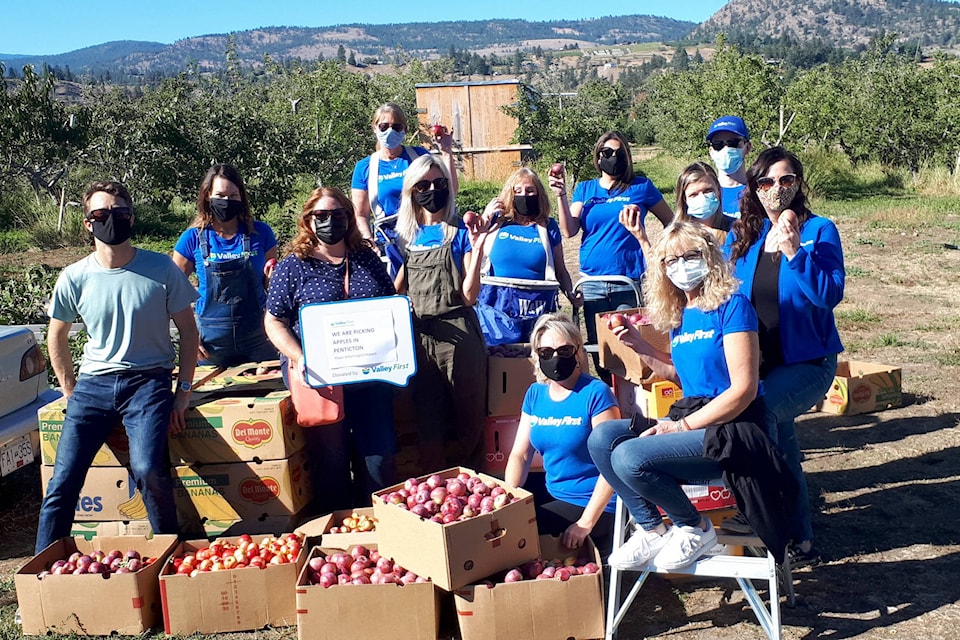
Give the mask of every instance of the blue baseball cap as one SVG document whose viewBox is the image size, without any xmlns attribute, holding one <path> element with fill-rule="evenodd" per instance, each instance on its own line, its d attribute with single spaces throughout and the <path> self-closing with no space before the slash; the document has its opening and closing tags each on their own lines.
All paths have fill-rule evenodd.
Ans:
<svg viewBox="0 0 960 640">
<path fill-rule="evenodd" d="M 750 138 L 748 130 L 744 122 L 740 117 L 727 115 L 718 118 L 712 123 L 706 136 L 708 142 L 714 134 L 721 131 L 725 131 L 734 133 L 748 140 Z"/>
</svg>

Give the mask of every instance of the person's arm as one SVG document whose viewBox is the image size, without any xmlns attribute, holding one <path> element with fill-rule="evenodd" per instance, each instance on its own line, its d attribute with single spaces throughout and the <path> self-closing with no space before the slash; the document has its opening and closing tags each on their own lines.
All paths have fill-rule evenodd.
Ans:
<svg viewBox="0 0 960 640">
<path fill-rule="evenodd" d="M 398 295 L 405 295 L 407 292 L 407 286 L 405 269 L 405 265 L 403 265 L 399 268 L 394 280 L 394 287 Z"/>
<path fill-rule="evenodd" d="M 277 317 L 268 311 L 264 314 L 264 327 L 266 335 L 273 345 L 293 364 L 292 368 L 296 375 L 296 380 L 290 380 L 290 384 L 300 384 L 304 386 L 309 386 L 305 381 L 302 345 L 299 339 L 293 332 L 287 319 Z"/>
<path fill-rule="evenodd" d="M 76 382 L 74 367 L 69 347 L 69 333 L 71 324 L 51 317 L 47 334 L 47 343 L 51 365 L 59 383 L 65 398 L 69 399 L 73 392 Z"/>
<path fill-rule="evenodd" d="M 513 446 L 508 458 L 504 478 L 505 483 L 514 487 L 522 487 L 527 479 L 534 454 L 534 448 L 530 442 L 530 415 L 522 413 Z"/>
<path fill-rule="evenodd" d="M 178 251 L 174 250 L 171 257 L 175 265 L 188 277 L 195 271 L 195 265 L 193 261 L 179 253 Z"/>
<path fill-rule="evenodd" d="M 466 304 L 471 306 L 475 304 L 479 295 L 480 285 L 480 273 L 483 254 L 484 250 L 483 243 L 484 234 L 473 250 L 464 254 L 463 259 L 464 276 L 462 286 L 462 295 Z"/>
<path fill-rule="evenodd" d="M 619 214 L 619 221 L 638 241 L 645 258 L 649 262 L 652 258 L 652 246 L 643 223 L 643 215 L 639 206 L 635 204 L 628 204 L 623 206 Z"/>
<path fill-rule="evenodd" d="M 573 291 L 573 283 L 568 269 L 566 265 L 562 245 L 553 246 L 554 267 L 557 279 L 560 285 L 562 291 L 574 307 L 581 307 L 583 304 L 582 294 Z"/>
<path fill-rule="evenodd" d="M 355 209 L 357 226 L 363 238 L 369 239 L 373 239 L 373 235 L 370 221 L 371 219 L 371 210 L 368 191 L 364 189 L 352 188 L 351 193 L 351 199 Z"/>
<path fill-rule="evenodd" d="M 599 475 L 596 484 L 589 501 L 577 522 L 570 525 L 561 536 L 561 542 L 568 548 L 577 548 L 582 546 L 584 540 L 592 531 L 615 492 L 601 475 Z M 618 407 L 613 406 L 591 417 L 591 427 L 593 428 L 606 421 L 619 419 L 621 415 Z"/>
<path fill-rule="evenodd" d="M 801 245 L 800 230 L 793 217 L 792 224 L 783 223 L 785 228 L 789 227 L 790 231 L 782 230 L 781 247 L 787 259 L 787 274 L 795 280 L 799 288 L 812 305 L 825 309 L 833 309 L 843 300 L 845 285 L 845 268 L 839 234 L 836 227 L 831 223 L 821 228 L 813 242 L 806 245 Z M 792 245 L 792 254 L 782 247 Z"/>
<path fill-rule="evenodd" d="M 636 352 L 644 363 L 657 375 L 664 379 L 679 384 L 679 379 L 670 354 L 656 349 L 644 339 L 642 334 L 628 321 L 619 327 L 615 327 L 611 330 L 617 338 Z"/>
<path fill-rule="evenodd" d="M 197 327 L 192 307 L 188 306 L 170 316 L 179 332 L 180 346 L 178 368 L 178 382 L 183 381 L 192 382 L 194 377 L 200 341 Z M 185 428 L 185 412 L 189 403 L 190 392 L 181 390 L 178 383 L 170 418 L 169 428 L 171 433 L 181 433 Z"/>
<path fill-rule="evenodd" d="M 450 176 L 450 181 L 451 199 L 455 198 L 459 190 L 459 181 L 455 157 L 453 153 L 453 138 L 451 133 L 444 127 L 441 134 L 435 137 L 437 143 L 440 150 L 442 160 L 447 168 Z"/>
</svg>

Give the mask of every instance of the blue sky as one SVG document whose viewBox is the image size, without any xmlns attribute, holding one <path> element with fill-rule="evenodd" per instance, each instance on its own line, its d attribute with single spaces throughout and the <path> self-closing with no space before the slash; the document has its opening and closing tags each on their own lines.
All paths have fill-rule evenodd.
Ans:
<svg viewBox="0 0 960 640">
<path fill-rule="evenodd" d="M 533 20 L 590 18 L 607 15 L 648 14 L 701 23 L 725 4 L 727 0 L 686 0 L 671 2 L 659 0 L 634 0 L 625 3 L 599 4 L 582 0 L 486 0 L 482 1 L 418 0 L 412 3 L 377 0 L 362 0 L 358 2 L 327 0 L 234 0 L 230 2 L 206 2 L 194 0 L 14 0 L 4 8 L 0 22 L 0 53 L 39 55 L 57 54 L 114 40 L 145 40 L 169 43 L 188 37 L 270 26 L 299 26 L 318 27 L 349 23 L 378 23 L 515 18 Z"/>
</svg>

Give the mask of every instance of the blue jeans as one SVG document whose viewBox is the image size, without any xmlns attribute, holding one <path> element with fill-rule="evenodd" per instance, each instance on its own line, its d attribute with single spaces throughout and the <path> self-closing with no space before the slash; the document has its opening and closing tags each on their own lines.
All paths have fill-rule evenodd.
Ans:
<svg viewBox="0 0 960 640">
<path fill-rule="evenodd" d="M 67 404 L 66 415 L 57 449 L 54 472 L 40 509 L 36 549 L 38 553 L 56 540 L 69 535 L 80 495 L 88 470 L 96 454 L 121 418 L 129 440 L 130 470 L 137 489 L 141 492 L 153 532 L 163 534 L 179 534 L 167 441 L 170 413 L 173 399 L 170 371 L 161 369 L 98 375 L 81 375 Z"/>
<path fill-rule="evenodd" d="M 685 526 L 698 526 L 702 517 L 682 489 L 680 484 L 705 484 L 716 481 L 723 475 L 719 463 L 704 458 L 702 454 L 703 442 L 706 431 L 702 429 L 643 437 L 638 437 L 630 428 L 630 420 L 612 420 L 600 424 L 593 429 L 588 440 L 588 449 L 593 460 L 603 476 L 623 501 L 639 526 L 648 531 L 657 527 L 663 519 L 656 506 L 661 507 L 674 524 Z"/>
<path fill-rule="evenodd" d="M 596 315 L 607 311 L 633 308 L 637 306 L 637 297 L 635 292 L 630 286 L 623 284 L 592 281 L 583 283 L 580 288 L 584 298 L 583 312 L 586 331 L 586 342 L 594 345 L 597 341 Z M 592 356 L 597 373 L 609 384 L 610 373 L 600 367 L 599 353 L 593 353 Z M 637 280 L 637 288 L 640 289 L 640 284 Z"/>
<path fill-rule="evenodd" d="M 822 399 L 834 379 L 837 363 L 837 354 L 824 357 L 821 361 L 781 365 L 772 370 L 763 381 L 764 395 L 768 426 L 772 428 L 770 438 L 780 448 L 798 484 L 798 502 L 795 508 L 791 529 L 794 542 L 812 541 L 813 536 L 811 511 L 806 480 L 801 465 L 802 456 L 796 430 L 795 418 L 808 410 Z"/>
<path fill-rule="evenodd" d="M 230 367 L 248 363 L 275 360 L 279 357 L 277 349 L 267 338 L 263 326 L 262 320 L 253 321 L 249 318 L 239 320 L 232 318 L 204 318 L 196 317 L 202 345 L 208 354 L 208 358 L 197 361 L 201 365 L 213 365 L 219 367 Z"/>
</svg>

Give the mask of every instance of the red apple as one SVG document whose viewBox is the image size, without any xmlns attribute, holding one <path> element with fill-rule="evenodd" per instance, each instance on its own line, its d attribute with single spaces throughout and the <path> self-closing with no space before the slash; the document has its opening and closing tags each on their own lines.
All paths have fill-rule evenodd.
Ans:
<svg viewBox="0 0 960 640">
<path fill-rule="evenodd" d="M 558 162 L 553 165 L 549 171 L 549 175 L 555 177 L 563 177 L 565 169 L 563 163 Z"/>
<path fill-rule="evenodd" d="M 509 570 L 504 577 L 504 583 L 510 583 L 522 581 L 525 578 L 519 569 L 514 568 Z"/>
</svg>

